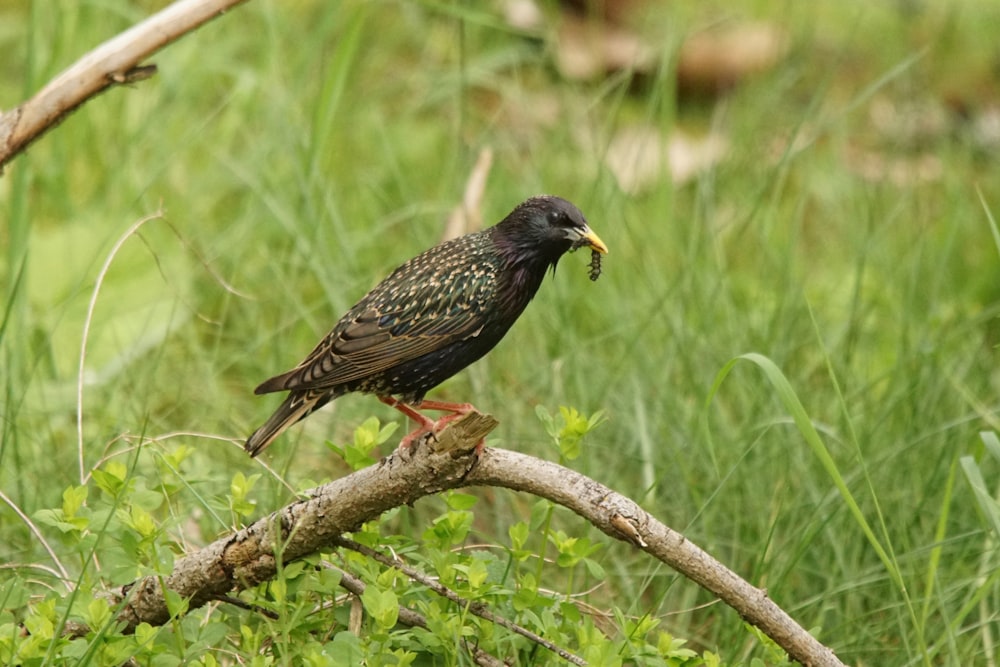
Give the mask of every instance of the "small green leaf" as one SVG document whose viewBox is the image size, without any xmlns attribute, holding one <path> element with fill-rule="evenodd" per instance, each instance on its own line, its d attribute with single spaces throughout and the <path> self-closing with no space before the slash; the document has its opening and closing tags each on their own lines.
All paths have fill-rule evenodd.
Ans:
<svg viewBox="0 0 1000 667">
<path fill-rule="evenodd" d="M 257 481 L 262 477 L 260 473 L 251 474 L 248 478 L 241 472 L 237 472 L 233 477 L 230 484 L 230 492 L 235 499 L 242 500 L 247 497 L 252 490 Z"/>
<path fill-rule="evenodd" d="M 368 455 L 367 450 L 363 450 L 349 445 L 345 450 L 344 461 L 354 470 L 359 470 L 370 466 L 375 463 L 376 459 Z"/>
<path fill-rule="evenodd" d="M 164 595 L 164 600 L 171 617 L 179 617 L 186 613 L 188 606 L 188 601 L 172 590 L 164 587 L 162 591 Z"/>
<path fill-rule="evenodd" d="M 137 532 L 144 537 L 153 537 L 158 531 L 158 527 L 152 515 L 144 509 L 134 505 L 131 511 L 133 521 L 133 525 Z"/>
<path fill-rule="evenodd" d="M 478 497 L 473 495 L 454 491 L 450 491 L 445 496 L 445 500 L 449 508 L 455 510 L 469 510 L 479 501 Z"/>
<path fill-rule="evenodd" d="M 571 602 L 564 601 L 559 604 L 560 615 L 570 623 L 579 623 L 581 619 L 581 616 L 579 608 Z"/>
<path fill-rule="evenodd" d="M 547 520 L 552 511 L 552 502 L 544 499 L 536 502 L 532 507 L 530 517 L 529 527 L 532 532 L 537 532 Z"/>
<path fill-rule="evenodd" d="M 378 446 L 386 442 L 399 426 L 393 422 L 381 427 L 378 418 L 370 417 L 361 424 L 355 431 L 352 443 L 342 446 L 327 442 L 327 446 L 345 461 L 355 471 L 372 465 L 377 459 L 371 455 Z"/>
<path fill-rule="evenodd" d="M 364 664 L 365 654 L 361 645 L 361 640 L 355 635 L 348 631 L 343 631 L 336 634 L 331 642 L 328 642 L 325 646 L 326 652 L 328 656 L 334 658 L 331 664 L 335 667 L 344 667 Z"/>
<path fill-rule="evenodd" d="M 698 657 L 695 651 L 685 648 L 686 640 L 677 638 L 668 632 L 658 632 L 657 650 L 660 655 L 669 658 L 679 658 L 686 661 Z"/>
<path fill-rule="evenodd" d="M 109 461 L 100 468 L 92 471 L 92 476 L 98 487 L 113 497 L 117 497 L 126 486 L 127 468 L 121 463 L 117 461 Z"/>
<path fill-rule="evenodd" d="M 381 590 L 377 586 L 368 585 L 362 595 L 362 602 L 366 612 L 370 615 L 379 627 L 384 630 L 388 630 L 396 625 L 399 609 L 397 596 L 391 589 Z"/>
<path fill-rule="evenodd" d="M 158 628 L 155 628 L 145 621 L 136 626 L 134 633 L 135 638 L 140 646 L 144 646 L 151 645 L 159 631 Z"/>
<path fill-rule="evenodd" d="M 76 517 L 78 511 L 83 507 L 88 495 L 88 490 L 86 486 L 73 487 L 72 486 L 65 489 L 62 495 L 63 499 L 62 511 L 65 519 L 72 519 Z"/>
<path fill-rule="evenodd" d="M 389 440 L 398 428 L 398 424 L 394 422 L 390 422 L 380 429 L 376 438 L 376 444 L 379 445 L 383 444 Z"/>
<path fill-rule="evenodd" d="M 38 641 L 48 641 L 52 639 L 54 634 L 54 624 L 52 620 L 43 616 L 36 614 L 30 614 L 23 622 L 24 626 L 31 636 Z"/>
<path fill-rule="evenodd" d="M 432 525 L 424 531 L 424 539 L 445 548 L 460 543 L 465 540 L 471 527 L 474 515 L 470 512 L 464 511 L 449 511 L 433 521 Z"/>
<path fill-rule="evenodd" d="M 589 574 L 596 579 L 601 580 L 606 579 L 606 572 L 600 564 L 592 559 L 584 557 L 583 562 Z"/>
<path fill-rule="evenodd" d="M 603 413 L 599 411 L 590 417 L 584 415 L 574 408 L 563 406 L 559 408 L 558 419 L 552 416 L 544 406 L 538 405 L 536 409 L 536 414 L 555 445 L 559 449 L 561 460 L 575 460 L 581 453 L 581 443 L 584 436 L 605 420 Z"/>
<path fill-rule="evenodd" d="M 95 597 L 88 605 L 86 614 L 83 616 L 91 629 L 96 630 L 103 628 L 111 617 L 111 610 L 107 601 Z"/>
<path fill-rule="evenodd" d="M 270 591 L 275 601 L 281 604 L 286 600 L 287 594 L 287 583 L 285 579 L 279 577 L 271 582 L 270 587 Z"/>
<path fill-rule="evenodd" d="M 555 440 L 558 432 L 555 426 L 554 421 L 552 416 L 544 405 L 538 404 L 535 410 L 536 415 L 543 425 L 547 433 Z"/>
<path fill-rule="evenodd" d="M 473 559 L 467 567 L 467 576 L 470 589 L 474 591 L 478 591 L 486 581 L 488 573 L 486 563 L 481 560 Z"/>
<path fill-rule="evenodd" d="M 511 546 L 514 551 L 520 551 L 524 546 L 530 534 L 528 524 L 525 522 L 521 521 L 513 524 L 508 528 L 508 533 L 511 540 Z"/>
<path fill-rule="evenodd" d="M 302 576 L 306 566 L 305 562 L 301 560 L 285 565 L 282 571 L 283 578 L 287 580 L 294 579 Z"/>
<path fill-rule="evenodd" d="M 704 667 L 721 667 L 722 663 L 720 656 L 714 653 L 708 651 L 704 651 L 701 657 L 704 663 Z"/>
<path fill-rule="evenodd" d="M 552 601 L 538 594 L 538 585 L 534 576 L 530 573 L 525 573 L 517 577 L 518 585 L 517 590 L 512 601 L 515 610 L 520 612 L 539 607 L 546 607 L 551 605 Z"/>
<path fill-rule="evenodd" d="M 30 592 L 18 576 L 12 576 L 4 580 L 0 580 L 0 601 L 2 601 L 2 609 L 7 610 L 16 610 L 27 604 L 30 598 Z"/>
<path fill-rule="evenodd" d="M 37 511 L 34 516 L 37 521 L 54 527 L 65 533 L 85 530 L 89 525 L 89 520 L 82 517 L 67 520 L 64 517 L 62 510 L 44 509 Z"/>
</svg>

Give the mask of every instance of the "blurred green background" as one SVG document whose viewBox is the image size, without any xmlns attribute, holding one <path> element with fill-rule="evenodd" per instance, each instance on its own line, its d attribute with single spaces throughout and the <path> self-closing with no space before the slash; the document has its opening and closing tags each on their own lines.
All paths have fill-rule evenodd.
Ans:
<svg viewBox="0 0 1000 667">
<path fill-rule="evenodd" d="M 472 402 L 502 422 L 490 443 L 553 459 L 558 456 L 534 410 L 564 405 L 608 416 L 570 466 L 628 495 L 758 586 L 852 665 L 995 665 L 1000 637 L 996 499 L 999 467 L 980 434 L 998 430 L 1000 276 L 995 218 L 1000 205 L 1000 4 L 983 0 L 818 3 L 741 1 L 595 3 L 581 15 L 545 2 L 524 26 L 516 3 L 416 2 L 248 2 L 155 55 L 156 77 L 92 99 L 8 166 L 0 182 L 0 280 L 5 303 L 0 338 L 0 558 L 9 577 L 28 564 L 53 565 L 24 518 L 61 504 L 62 492 L 108 458 L 127 457 L 146 438 L 135 464 L 151 490 L 158 489 L 158 455 L 186 444 L 185 483 L 160 510 L 178 544 L 197 546 L 226 531 L 198 498 L 226 492 L 232 474 L 261 472 L 238 445 L 278 403 L 251 393 L 258 382 L 297 363 L 347 308 L 396 265 L 439 240 L 481 149 L 494 152 L 482 212 L 489 225 L 531 194 L 554 193 L 575 201 L 610 248 L 600 280 L 589 282 L 585 254 L 568 255 L 503 343 L 486 359 L 441 386 L 431 397 Z M 12 108 L 93 47 L 161 8 L 162 2 L 0 2 L 0 108 Z M 737 615 L 668 569 L 559 513 L 561 529 L 608 544 L 597 557 L 609 574 L 591 601 L 661 618 L 674 634 L 737 659 L 749 650 Z M 371 397 L 347 396 L 282 437 L 263 457 L 276 470 L 253 490 L 261 514 L 291 499 L 278 475 L 297 487 L 348 472 L 322 442 L 343 442 L 367 416 L 398 417 Z M 743 360 L 711 391 L 727 361 L 750 351 L 766 356 L 784 373 L 840 473 L 823 466 L 762 368 Z M 477 540 L 503 543 L 507 525 L 528 515 L 531 499 L 478 488 Z M 420 504 L 396 517 L 400 531 L 420 532 Z M 848 491 L 875 534 L 869 540 L 837 484 Z M 131 225 L 160 211 L 113 252 Z M 974 495 L 970 471 L 981 474 L 986 494 Z M 78 382 L 82 389 L 82 433 L 77 436 Z M 41 529 L 58 546 L 58 530 Z"/>
</svg>

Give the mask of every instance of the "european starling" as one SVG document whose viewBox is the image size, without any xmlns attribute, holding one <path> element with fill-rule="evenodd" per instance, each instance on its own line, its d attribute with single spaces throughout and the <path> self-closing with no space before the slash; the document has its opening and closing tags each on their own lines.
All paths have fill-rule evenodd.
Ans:
<svg viewBox="0 0 1000 667">
<path fill-rule="evenodd" d="M 254 393 L 291 392 L 266 423 L 251 435 L 244 446 L 251 456 L 259 455 L 284 429 L 331 401 L 349 392 L 373 393 L 421 425 L 404 439 L 403 444 L 474 408 L 470 405 L 423 400 L 426 392 L 485 355 L 501 340 L 538 290 L 548 268 L 554 270 L 563 253 L 588 245 L 594 254 L 607 252 L 607 247 L 588 226 L 582 213 L 571 203 L 555 196 L 537 196 L 524 201 L 496 226 L 443 242 L 401 265 L 350 309 L 299 366 L 259 384 Z M 454 413 L 435 422 L 417 411 L 417 407 Z"/>
</svg>

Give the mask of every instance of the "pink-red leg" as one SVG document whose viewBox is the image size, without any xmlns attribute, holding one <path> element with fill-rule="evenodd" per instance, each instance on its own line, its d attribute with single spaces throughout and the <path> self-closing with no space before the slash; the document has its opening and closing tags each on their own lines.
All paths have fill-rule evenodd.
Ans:
<svg viewBox="0 0 1000 667">
<path fill-rule="evenodd" d="M 434 434 L 436 425 L 435 421 L 427 417 L 408 404 L 398 400 L 390 396 L 378 396 L 378 399 L 385 404 L 396 409 L 420 425 L 414 430 L 405 436 L 401 441 L 400 447 L 407 448 L 418 438 L 429 432 Z"/>
<path fill-rule="evenodd" d="M 424 399 L 417 407 L 423 410 L 430 410 L 450 412 L 460 416 L 471 413 L 477 409 L 470 403 L 458 403 L 430 400 Z"/>
<path fill-rule="evenodd" d="M 423 400 L 418 407 L 421 410 L 430 410 L 447 412 L 452 413 L 436 420 L 435 425 L 435 432 L 439 431 L 448 423 L 477 410 L 471 403 L 457 403 L 429 400 Z"/>
<path fill-rule="evenodd" d="M 390 396 L 378 396 L 380 401 L 396 409 L 420 425 L 401 440 L 401 447 L 408 447 L 418 438 L 427 433 L 434 435 L 449 422 L 466 415 L 476 410 L 471 403 L 458 403 L 429 400 L 425 400 L 415 407 Z M 433 421 L 418 410 L 432 410 L 453 413 Z M 476 447 L 476 454 L 482 453 L 485 440 L 481 440 Z"/>
<path fill-rule="evenodd" d="M 414 421 L 421 425 L 421 428 L 428 429 L 433 426 L 435 422 L 421 413 L 412 406 L 390 396 L 378 396 L 378 399 L 385 404 L 396 409 Z"/>
</svg>

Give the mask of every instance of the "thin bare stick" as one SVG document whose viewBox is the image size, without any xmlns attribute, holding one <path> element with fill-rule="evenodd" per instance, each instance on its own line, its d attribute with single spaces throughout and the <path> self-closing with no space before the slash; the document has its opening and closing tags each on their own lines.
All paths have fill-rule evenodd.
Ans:
<svg viewBox="0 0 1000 667">
<path fill-rule="evenodd" d="M 62 581 L 70 589 L 70 577 L 57 555 L 42 534 L 38 528 L 24 512 L 5 494 L 0 489 L 0 499 L 10 507 L 22 520 L 47 552 L 57 568 Z"/>
<path fill-rule="evenodd" d="M 248 603 L 234 596 L 220 594 L 213 597 L 215 600 L 221 602 L 246 610 L 261 614 L 272 620 L 277 620 L 281 617 L 277 613 L 259 606 Z"/>
<path fill-rule="evenodd" d="M 108 271 L 117 253 L 127 240 L 149 221 L 162 218 L 162 210 L 138 220 L 132 224 L 113 246 L 100 270 L 92 292 L 82 330 L 78 369 L 76 405 L 77 449 L 80 484 L 86 484 L 87 477 L 84 460 L 83 425 L 83 389 L 84 385 L 86 352 L 94 312 L 99 294 Z"/>
<path fill-rule="evenodd" d="M 505 663 L 463 638 L 464 647 L 469 651 L 476 663 L 484 667 L 505 667 Z M 326 564 L 341 573 L 341 586 L 359 598 L 365 591 L 366 585 L 361 579 L 331 564 Z M 400 606 L 398 620 L 401 624 L 412 627 L 428 628 L 427 622 L 424 616 L 404 606 Z"/>
<path fill-rule="evenodd" d="M 111 86 L 132 84 L 150 77 L 156 72 L 155 65 L 140 65 L 148 56 L 246 0 L 179 0 L 142 22 L 102 44 L 79 59 L 26 102 L 0 115 L 0 175 L 6 164 L 43 134 L 57 125 L 72 111 Z"/>
</svg>

